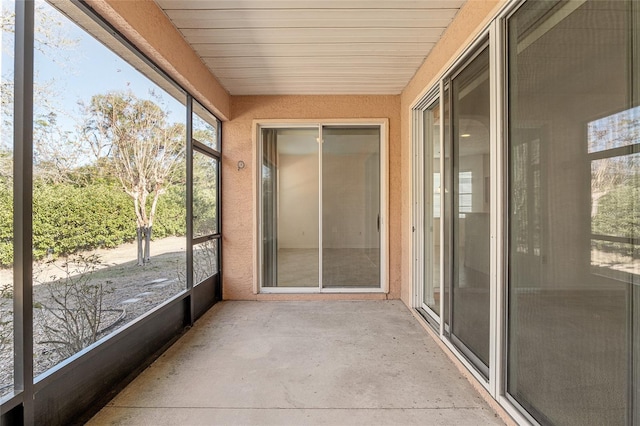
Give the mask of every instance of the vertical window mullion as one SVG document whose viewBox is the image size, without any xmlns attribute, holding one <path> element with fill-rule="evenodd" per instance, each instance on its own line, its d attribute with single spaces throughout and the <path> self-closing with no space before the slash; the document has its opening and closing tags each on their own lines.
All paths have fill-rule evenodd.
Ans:
<svg viewBox="0 0 640 426">
<path fill-rule="evenodd" d="M 318 251 L 319 260 L 318 277 L 320 291 L 324 287 L 323 282 L 323 238 L 323 141 L 323 126 L 319 124 L 318 131 L 318 205 L 318 213 L 319 217 L 318 222 L 319 226 L 318 227 L 319 236 L 318 243 L 319 250 Z"/>
<path fill-rule="evenodd" d="M 440 222 L 439 231 L 440 245 L 440 311 L 440 328 L 439 332 L 440 336 L 444 336 L 445 332 L 444 324 L 447 320 L 445 310 L 445 288 L 446 284 L 445 279 L 446 273 L 444 265 L 446 253 L 445 252 L 445 236 L 444 232 L 445 222 L 445 190 L 446 186 L 445 181 L 445 145 L 447 142 L 445 139 L 445 106 L 444 80 L 440 80 L 439 84 L 440 114 L 440 136 L 439 134 L 440 156 Z"/>
<path fill-rule="evenodd" d="M 187 95 L 186 114 L 186 186 L 186 238 L 187 242 L 186 247 L 186 257 L 187 261 L 186 270 L 186 285 L 187 289 L 190 293 L 189 300 L 189 322 L 191 326 L 195 320 L 195 310 L 193 288 L 193 199 L 193 103 L 193 99 L 191 95 Z"/>
<path fill-rule="evenodd" d="M 23 392 L 22 396 L 23 410 L 22 415 L 24 424 L 33 424 L 33 361 L 32 262 L 31 243 L 32 239 L 33 137 L 33 80 L 34 58 L 34 1 L 16 1 L 16 11 L 15 33 L 14 128 L 14 284 L 14 390 Z"/>
</svg>

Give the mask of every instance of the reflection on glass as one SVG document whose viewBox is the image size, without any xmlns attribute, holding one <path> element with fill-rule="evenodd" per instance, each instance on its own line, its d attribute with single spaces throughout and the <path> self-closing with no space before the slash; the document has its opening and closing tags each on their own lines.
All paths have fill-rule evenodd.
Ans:
<svg viewBox="0 0 640 426">
<path fill-rule="evenodd" d="M 193 281 L 194 285 L 199 284 L 208 278 L 219 272 L 218 260 L 219 246 L 219 239 L 211 239 L 193 246 Z"/>
<path fill-rule="evenodd" d="M 424 283 L 424 302 L 437 316 L 440 312 L 440 200 L 441 193 L 440 180 L 440 102 L 436 102 L 425 111 L 424 121 L 425 125 L 424 133 L 425 137 L 424 146 L 424 186 L 425 192 L 424 197 L 425 203 L 424 216 L 424 254 L 425 258 Z"/>
<path fill-rule="evenodd" d="M 621 156 L 601 159 L 591 161 L 591 232 L 594 234 L 633 238 L 640 219 L 634 205 L 640 193 L 640 178 L 637 173 L 640 168 L 640 154 L 630 154 Z"/>
<path fill-rule="evenodd" d="M 155 307 L 186 288 L 185 218 L 185 128 L 186 107 L 165 91 L 114 54 L 44 1 L 36 4 L 36 34 L 49 34 L 48 42 L 35 50 L 33 216 L 34 374 L 38 375 Z"/>
<path fill-rule="evenodd" d="M 218 233 L 217 213 L 218 167 L 218 160 L 195 151 L 193 157 L 193 230 L 194 238 Z"/>
<path fill-rule="evenodd" d="M 632 94 L 639 82 L 640 70 L 630 68 L 632 37 L 639 29 L 638 15 L 629 14 L 630 1 L 597 1 L 575 2 L 569 10 L 560 2 L 526 2 L 509 20 L 509 190 L 508 363 L 507 392 L 542 424 L 566 425 L 637 424 L 638 406 L 631 402 L 640 382 L 631 367 L 637 361 L 640 303 L 638 297 L 638 230 L 640 214 L 639 155 L 638 108 Z"/>
<path fill-rule="evenodd" d="M 640 223 L 640 208 L 636 205 L 640 199 L 640 153 L 591 160 L 591 262 L 592 272 L 619 279 L 640 282 L 640 246 L 634 242 Z M 640 136 L 640 115 L 634 124 Z"/>
<path fill-rule="evenodd" d="M 636 144 L 640 135 L 640 106 L 635 107 L 591 122 L 587 125 L 588 152 L 592 153 Z"/>
<path fill-rule="evenodd" d="M 489 132 L 490 110 L 489 81 L 489 52 L 488 48 L 481 53 L 452 80 L 453 142 L 453 175 L 454 207 L 451 219 L 453 227 L 452 326 L 453 341 L 463 343 L 461 347 L 484 374 L 488 375 L 489 353 L 489 260 L 490 244 L 489 233 L 490 143 Z"/>
<path fill-rule="evenodd" d="M 322 207 L 323 231 L 323 287 L 380 287 L 380 127 L 328 127 L 323 129 Z"/>
<path fill-rule="evenodd" d="M 14 12 L 15 6 L 13 1 L 3 0 L 0 6 L 0 12 L 3 18 L 3 24 L 0 34 L 0 44 L 2 48 L 0 64 L 1 81 L 0 126 L 0 398 L 13 391 L 14 374 L 13 339 L 14 334 L 13 325 L 13 279 L 12 267 L 13 259 L 13 111 L 13 67 L 14 34 L 11 30 L 15 22 Z"/>
<path fill-rule="evenodd" d="M 218 120 L 195 100 L 193 102 L 193 110 L 194 114 L 192 116 L 193 138 L 199 142 L 219 151 L 220 149 L 218 142 L 218 135 L 217 131 L 218 127 Z"/>
<path fill-rule="evenodd" d="M 262 129 L 262 183 L 263 287 L 317 287 L 319 283 L 319 267 L 318 162 L 318 128 L 311 129 Z"/>
<path fill-rule="evenodd" d="M 533 255 L 537 263 L 541 254 L 541 196 L 540 192 L 541 186 L 540 163 L 540 136 L 538 131 L 527 129 L 514 132 L 512 155 L 512 172 L 511 185 L 513 189 L 512 207 L 513 213 L 519 219 L 511 224 L 512 240 L 515 244 L 513 249 L 520 253 Z"/>
</svg>

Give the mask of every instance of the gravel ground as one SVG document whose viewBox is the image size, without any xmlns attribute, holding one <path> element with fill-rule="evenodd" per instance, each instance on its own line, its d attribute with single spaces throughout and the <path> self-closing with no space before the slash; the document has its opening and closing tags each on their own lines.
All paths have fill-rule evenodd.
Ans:
<svg viewBox="0 0 640 426">
<path fill-rule="evenodd" d="M 70 333 L 62 330 L 59 318 L 65 315 L 67 319 L 84 312 L 97 313 L 90 308 L 95 304 L 84 297 L 102 295 L 102 303 L 98 339 L 133 320 L 181 291 L 185 288 L 185 238 L 172 237 L 152 242 L 151 248 L 153 255 L 150 263 L 142 267 L 136 265 L 136 249 L 134 244 L 126 244 L 115 249 L 84 253 L 83 256 L 99 255 L 100 264 L 90 266 L 91 272 L 87 272 L 87 264 L 70 264 L 67 273 L 63 259 L 34 266 L 34 372 L 36 376 L 46 371 L 67 357 L 64 348 L 73 340 L 70 336 L 79 333 Z M 9 293 L 0 299 L 0 397 L 11 390 L 13 369 L 12 318 L 12 299 Z M 64 292 L 72 281 L 76 283 L 74 288 L 83 288 L 79 298 Z M 10 271 L 0 271 L 0 284 L 12 283 Z M 80 326 L 86 326 L 87 321 L 79 321 Z M 65 341 L 67 344 L 55 343 L 51 341 Z M 89 307 L 82 311 L 79 306 Z M 102 291 L 96 290 L 102 285 Z M 73 321 L 66 320 L 67 325 Z"/>
</svg>

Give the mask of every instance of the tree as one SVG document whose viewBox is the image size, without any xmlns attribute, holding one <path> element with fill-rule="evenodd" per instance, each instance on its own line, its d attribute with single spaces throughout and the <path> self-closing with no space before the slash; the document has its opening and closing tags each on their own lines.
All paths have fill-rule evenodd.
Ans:
<svg viewBox="0 0 640 426">
<path fill-rule="evenodd" d="M 80 40 L 70 36 L 67 23 L 62 14 L 45 2 L 37 2 L 35 6 L 34 45 L 35 50 L 52 62 L 71 71 L 73 67 L 73 58 Z M 54 79 L 44 80 L 39 77 L 37 68 L 34 83 L 34 124 L 36 149 L 46 146 L 37 144 L 39 139 L 37 134 L 41 125 L 45 124 L 50 127 L 44 132 L 51 132 L 51 126 L 55 125 L 55 111 L 63 113 L 56 105 L 57 97 Z M 14 95 L 14 76 L 13 63 L 2 68 L 3 73 L 0 80 L 0 118 L 2 122 L 0 128 L 0 149 L 11 151 L 13 144 L 12 136 Z M 13 7 L 2 7 L 0 11 L 1 48 L 4 55 L 9 58 L 14 57 L 15 12 Z"/>
<path fill-rule="evenodd" d="M 174 182 L 177 177 L 176 168 L 184 158 L 185 147 L 184 138 L 184 126 L 180 124 L 172 124 L 168 122 L 168 113 L 153 101 L 139 98 L 129 92 L 111 92 L 93 96 L 90 103 L 86 108 L 86 119 L 83 131 L 84 138 L 88 142 L 97 158 L 97 163 L 111 168 L 126 193 L 132 198 L 137 222 L 138 264 L 143 265 L 150 261 L 150 241 L 159 198 Z"/>
</svg>

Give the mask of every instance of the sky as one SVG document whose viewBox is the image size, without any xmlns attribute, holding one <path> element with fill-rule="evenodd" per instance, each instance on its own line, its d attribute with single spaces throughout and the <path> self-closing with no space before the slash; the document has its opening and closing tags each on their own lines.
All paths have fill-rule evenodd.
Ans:
<svg viewBox="0 0 640 426">
<path fill-rule="evenodd" d="M 36 86 L 47 87 L 47 101 L 58 113 L 57 124 L 65 130 L 73 131 L 81 114 L 81 108 L 77 102 L 89 103 L 91 96 L 116 90 L 121 91 L 131 90 L 137 97 L 151 99 L 150 91 L 161 94 L 162 100 L 169 112 L 170 121 L 184 122 L 186 113 L 184 106 L 86 32 L 68 20 L 65 16 L 43 1 L 36 1 L 36 27 L 44 13 L 54 18 L 47 21 L 47 25 L 55 23 L 44 38 L 48 40 L 61 39 L 75 41 L 72 46 L 62 49 L 39 45 L 34 54 L 34 81 Z M 2 52 L 0 65 L 3 82 L 13 78 L 13 33 L 2 31 Z M 36 114 L 48 112 L 48 107 L 36 99 L 34 109 Z M 3 12 L 14 7 L 12 1 L 2 0 Z M 36 38 L 43 39 L 43 32 L 36 29 Z M 0 113 L 6 117 L 8 110 Z"/>
</svg>

